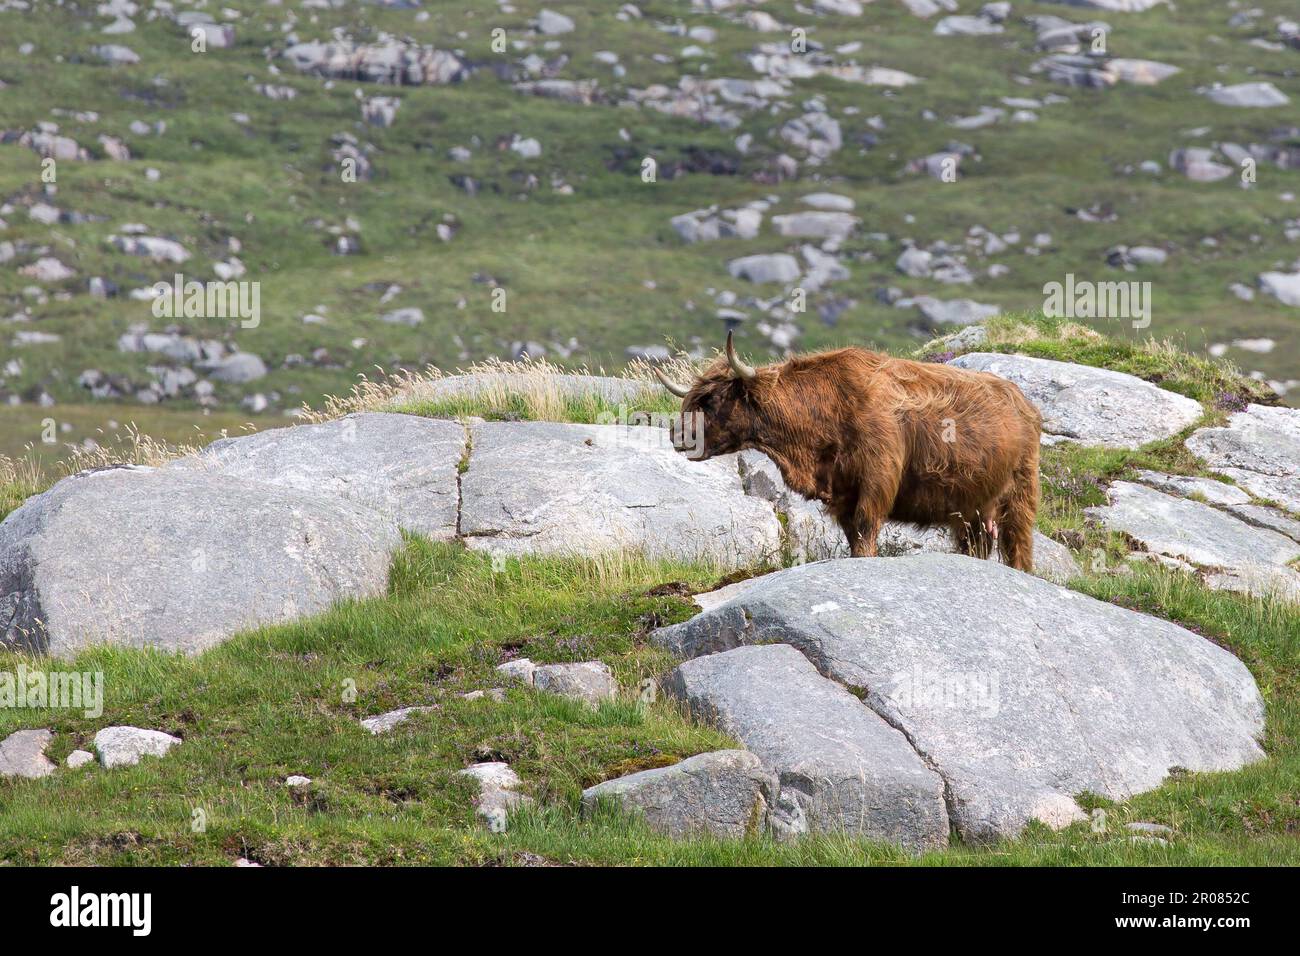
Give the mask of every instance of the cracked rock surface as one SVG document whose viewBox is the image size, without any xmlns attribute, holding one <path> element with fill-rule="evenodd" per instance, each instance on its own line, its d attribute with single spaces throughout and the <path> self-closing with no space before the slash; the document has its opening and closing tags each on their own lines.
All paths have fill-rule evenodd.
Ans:
<svg viewBox="0 0 1300 956">
<path fill-rule="evenodd" d="M 1233 770 L 1262 758 L 1263 702 L 1252 676 L 1234 656 L 1194 633 L 1170 623 L 1102 602 L 987 561 L 954 555 L 925 554 L 908 557 L 825 561 L 766 575 L 690 621 L 654 632 L 655 642 L 701 667 L 716 668 L 735 647 L 785 644 L 798 651 L 826 679 L 844 687 L 901 736 L 944 781 L 948 819 L 965 839 L 1012 837 L 1034 818 L 1056 827 L 1084 818 L 1073 797 L 1086 791 L 1119 800 L 1157 786 L 1175 767 L 1195 771 Z M 780 733 L 793 701 L 781 681 L 740 687 L 721 681 L 697 686 L 691 706 L 720 716 L 743 711 L 755 725 Z M 876 771 L 864 760 L 862 771 L 868 781 Z"/>
<path fill-rule="evenodd" d="M 744 493 L 734 459 L 728 457 L 693 463 L 673 449 L 666 430 L 608 425 L 575 425 L 540 422 L 501 423 L 485 422 L 471 427 L 472 454 L 462 481 L 461 532 L 469 547 L 507 554 L 587 554 L 638 547 L 654 558 L 707 558 L 729 567 L 748 566 L 780 551 L 780 526 L 770 505 Z"/>
<path fill-rule="evenodd" d="M 1224 427 L 1202 428 L 1193 433 L 1184 444 L 1188 449 L 1206 461 L 1211 469 L 1232 479 L 1239 485 L 1258 497 L 1272 500 L 1293 512 L 1300 513 L 1300 415 L 1300 409 L 1251 405 L 1244 411 L 1232 415 Z"/>
<path fill-rule="evenodd" d="M 1122 532 L 1141 548 L 1141 552 L 1178 568 L 1211 570 L 1206 582 L 1212 587 L 1261 595 L 1276 594 L 1288 600 L 1300 600 L 1300 575 L 1288 565 L 1300 556 L 1300 543 L 1271 528 L 1256 526 L 1228 512 L 1192 499 L 1176 497 L 1139 484 L 1117 481 L 1108 490 L 1109 505 L 1087 508 L 1085 513 L 1109 529 Z M 1240 504 L 1230 496 L 1231 486 L 1221 486 L 1225 492 L 1214 492 L 1222 503 Z M 1202 491 L 1203 485 L 1189 485 L 1183 490 Z M 1208 480 L 1205 485 L 1219 484 Z"/>
<path fill-rule="evenodd" d="M 842 831 L 919 850 L 946 844 L 949 830 L 941 777 L 929 768 L 904 736 L 840 684 L 822 676 L 806 657 L 788 643 L 737 648 L 683 662 L 663 680 L 665 692 L 685 702 L 695 716 L 713 723 L 745 745 L 778 777 L 780 786 L 772 813 L 771 829 L 780 834 Z"/>
<path fill-rule="evenodd" d="M 455 538 L 458 506 L 457 467 L 466 450 L 466 430 L 459 422 L 388 413 L 355 414 L 321 424 L 270 430 L 243 437 L 222 439 L 204 448 L 200 454 L 172 463 L 167 468 L 198 470 L 243 482 L 263 482 L 321 496 L 338 497 L 370 509 L 403 528 L 439 540 Z"/>
</svg>

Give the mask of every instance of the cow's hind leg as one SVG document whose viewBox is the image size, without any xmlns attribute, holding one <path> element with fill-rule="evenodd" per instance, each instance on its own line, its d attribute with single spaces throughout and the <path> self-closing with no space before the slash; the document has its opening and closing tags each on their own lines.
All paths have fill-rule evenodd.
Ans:
<svg viewBox="0 0 1300 956">
<path fill-rule="evenodd" d="M 1033 571 L 1033 532 L 1039 500 L 1039 474 L 1037 454 L 1032 462 L 1026 462 L 1016 473 L 1011 491 L 1004 498 L 1001 504 L 1001 520 L 999 524 L 998 546 L 1004 564 L 1028 572 Z"/>
<path fill-rule="evenodd" d="M 995 508 L 985 508 L 968 517 L 964 514 L 954 514 L 948 524 L 956 537 L 958 553 L 986 560 L 991 555 L 1000 531 Z"/>
</svg>

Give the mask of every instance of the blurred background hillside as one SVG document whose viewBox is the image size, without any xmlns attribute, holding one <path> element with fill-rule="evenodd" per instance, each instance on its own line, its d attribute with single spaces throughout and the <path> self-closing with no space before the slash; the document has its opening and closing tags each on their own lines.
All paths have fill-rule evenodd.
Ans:
<svg viewBox="0 0 1300 956">
<path fill-rule="evenodd" d="M 109 441 L 130 424 L 165 440 L 190 440 L 285 423 L 302 406 L 348 390 L 358 375 L 526 355 L 613 371 L 631 358 L 711 351 L 733 326 L 745 351 L 761 358 L 846 343 L 900 349 L 1000 311 L 1042 308 L 1046 282 L 1151 282 L 1151 325 L 1136 331 L 1125 317 L 1088 320 L 1105 333 L 1156 337 L 1229 358 L 1294 401 L 1300 394 L 1300 27 L 1290 2 L 1089 0 L 1073 3 L 979 3 L 974 0 L 693 0 L 610 2 L 311 0 L 201 2 L 0 0 L 0 453 L 58 459 L 70 444 Z M 157 314 L 152 289 L 180 274 L 185 282 L 237 282 L 258 315 Z"/>
</svg>

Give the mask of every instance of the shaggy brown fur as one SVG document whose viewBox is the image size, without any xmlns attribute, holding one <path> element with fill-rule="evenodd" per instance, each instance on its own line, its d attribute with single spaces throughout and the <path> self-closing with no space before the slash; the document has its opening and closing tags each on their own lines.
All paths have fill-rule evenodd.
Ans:
<svg viewBox="0 0 1300 956">
<path fill-rule="evenodd" d="M 1033 526 L 1039 499 L 1039 452 L 1041 416 L 1013 383 L 985 373 L 899 359 L 855 347 L 798 357 L 757 369 L 753 379 L 741 378 L 724 355 L 700 377 L 683 399 L 682 414 L 702 413 L 705 458 L 752 448 L 771 456 L 792 491 L 824 503 L 846 533 L 853 557 L 875 556 L 878 531 L 886 518 L 952 526 L 967 553 L 986 558 L 995 540 L 1006 564 L 1028 572 L 1033 566 Z"/>
</svg>

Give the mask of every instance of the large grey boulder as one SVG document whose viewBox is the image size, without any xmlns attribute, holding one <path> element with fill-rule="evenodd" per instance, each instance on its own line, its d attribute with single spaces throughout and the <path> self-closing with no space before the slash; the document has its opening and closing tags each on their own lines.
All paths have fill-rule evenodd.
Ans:
<svg viewBox="0 0 1300 956">
<path fill-rule="evenodd" d="M 608 801 L 642 816 L 649 827 L 661 833 L 678 838 L 704 833 L 724 837 L 742 837 L 760 830 L 766 825 L 769 808 L 776 799 L 779 783 L 754 754 L 742 749 L 706 753 L 691 757 L 671 766 L 643 771 L 607 781 L 584 790 L 582 800 L 584 812 L 592 812 L 601 802 Z"/>
<path fill-rule="evenodd" d="M 361 413 L 314 425 L 297 425 L 214 442 L 197 455 L 167 465 L 168 470 L 197 472 L 242 483 L 259 482 L 280 486 L 314 497 L 337 497 L 372 510 L 388 522 L 439 541 L 456 536 L 458 501 L 458 468 L 466 453 L 467 431 L 459 422 L 388 413 Z"/>
<path fill-rule="evenodd" d="M 58 768 L 45 754 L 45 750 L 54 737 L 49 729 L 18 730 L 0 741 L 0 778 L 13 777 L 33 779 L 48 776 Z"/>
<path fill-rule="evenodd" d="M 1300 556 L 1300 544 L 1278 532 L 1249 524 L 1226 512 L 1197 501 L 1172 496 L 1142 485 L 1119 481 L 1108 489 L 1109 505 L 1086 509 L 1086 513 L 1109 529 L 1122 532 L 1148 554 L 1174 559 L 1172 563 L 1228 572 L 1228 577 L 1211 577 L 1210 585 L 1262 594 L 1300 595 L 1300 575 L 1286 565 Z"/>
<path fill-rule="evenodd" d="M 968 840 L 1013 836 L 1032 818 L 1057 825 L 1083 818 L 1073 797 L 1086 791 L 1118 799 L 1155 787 L 1175 768 L 1197 771 L 1233 770 L 1264 756 L 1256 740 L 1263 730 L 1264 706 L 1254 680 L 1241 662 L 1213 643 L 1177 625 L 1102 602 L 996 564 L 955 555 L 925 554 L 911 557 L 824 561 L 767 575 L 695 619 L 654 632 L 655 642 L 681 656 L 717 655 L 742 645 L 788 644 L 800 651 L 825 677 L 844 685 L 905 738 L 946 783 L 949 818 Z M 757 720 L 779 728 L 795 694 L 784 679 L 755 682 L 746 705 Z"/>
<path fill-rule="evenodd" d="M 1069 548 L 1063 544 L 1035 530 L 1033 534 L 1033 573 L 1037 576 L 1061 585 L 1068 583 L 1071 579 L 1082 573 L 1079 565 Z M 1001 563 L 1001 554 L 995 553 L 992 559 Z"/>
<path fill-rule="evenodd" d="M 1250 404 L 1245 411 L 1232 415 L 1225 427 L 1202 428 L 1196 431 L 1185 442 L 1187 449 L 1206 461 L 1211 469 L 1230 478 L 1257 497 L 1274 501 L 1293 512 L 1300 513 L 1300 409 L 1273 407 Z"/>
<path fill-rule="evenodd" d="M 577 425 L 540 422 L 486 423 L 472 426 L 470 467 L 462 476 L 461 532 L 469 547 L 504 554 L 590 554 L 627 549 L 642 551 L 653 557 L 710 560 L 724 566 L 749 566 L 779 553 L 781 528 L 770 505 L 744 494 L 734 457 L 695 462 L 675 451 L 667 429 L 613 425 Z"/>
<path fill-rule="evenodd" d="M 1203 415 L 1199 402 L 1160 388 L 1134 376 L 1110 370 L 1019 355 L 969 353 L 953 359 L 949 364 L 959 368 L 988 372 L 1014 382 L 1043 415 L 1044 444 L 1064 440 L 1115 448 L 1136 448 L 1147 443 L 1170 437 L 1194 423 Z"/>
<path fill-rule="evenodd" d="M 843 531 L 819 503 L 792 497 L 780 509 L 785 517 L 786 547 L 794 561 L 801 562 L 849 557 L 848 541 Z M 960 548 L 957 536 L 949 527 L 941 525 L 922 525 L 901 521 L 885 521 L 877 537 L 877 555 L 885 558 L 922 553 L 958 553 Z M 1035 529 L 1034 533 L 1034 574 L 1062 585 L 1081 572 L 1069 549 Z M 1001 563 L 1001 554 L 994 550 L 989 559 Z"/>
<path fill-rule="evenodd" d="M 926 764 L 903 736 L 839 684 L 822 677 L 803 655 L 786 644 L 738 648 L 684 662 L 663 679 L 664 691 L 683 701 L 697 718 L 709 721 L 744 744 L 779 778 L 779 789 L 771 824 L 778 833 L 846 832 L 919 850 L 946 844 L 949 830 L 942 780 Z"/>
<path fill-rule="evenodd" d="M 317 496 L 260 482 L 231 480 L 228 476 L 165 468 L 128 467 L 88 472 L 59 481 L 51 490 L 30 498 L 0 525 L 0 644 L 67 657 L 88 646 L 105 643 L 198 653 L 243 629 L 287 621 L 324 610 L 338 599 L 378 595 L 385 590 L 390 554 L 401 542 L 398 527 L 367 508 L 337 498 Z"/>
</svg>

